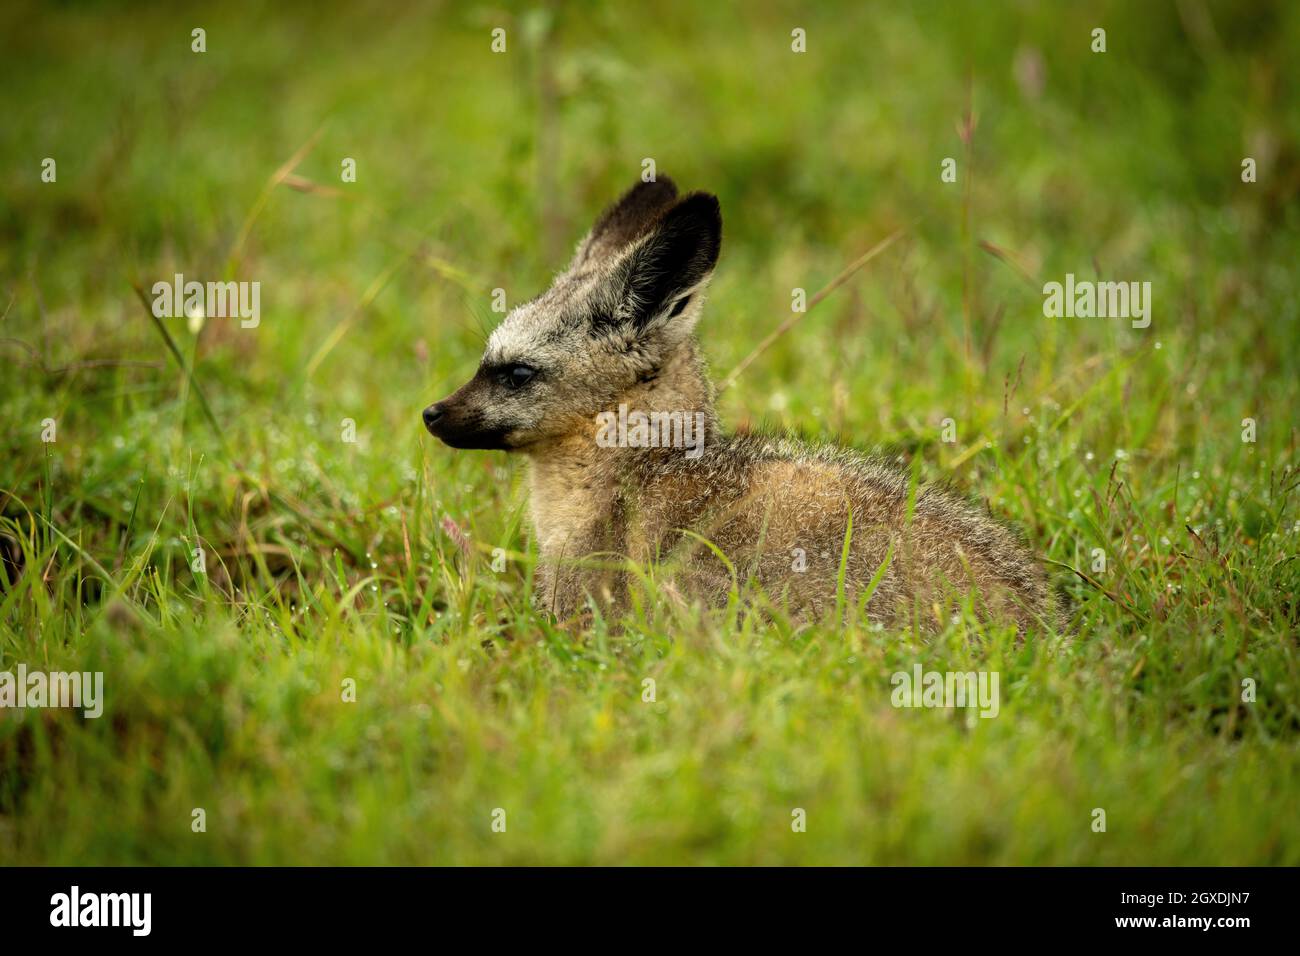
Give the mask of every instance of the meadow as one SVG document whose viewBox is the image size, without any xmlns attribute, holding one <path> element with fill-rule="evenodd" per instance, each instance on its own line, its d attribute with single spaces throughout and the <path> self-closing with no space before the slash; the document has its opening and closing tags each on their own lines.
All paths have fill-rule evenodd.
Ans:
<svg viewBox="0 0 1300 956">
<path fill-rule="evenodd" d="M 103 716 L 66 708 L 0 709 L 0 864 L 1300 864 L 1300 583 L 1296 408 L 1300 407 L 1300 111 L 1296 110 L 1300 7 L 1285 2 L 656 4 L 6 5 L 0 16 L 0 499 L 6 575 L 0 590 L 0 670 L 103 672 Z M 718 401 L 730 428 L 792 430 L 890 456 L 925 481 L 945 481 L 1021 529 L 1069 603 L 1068 626 L 1027 638 L 957 619 L 937 637 L 875 628 L 852 606 L 813 624 L 795 623 L 738 587 L 726 608 L 699 608 L 649 592 L 625 618 L 568 627 L 529 601 L 534 569 L 524 463 L 501 452 L 454 452 L 425 433 L 420 410 L 471 376 L 500 299 L 517 304 L 542 290 L 601 208 L 640 177 L 647 159 L 681 186 L 721 197 L 724 245 L 698 335 L 717 379 L 746 364 Z M 923 670 L 998 673 L 999 714 L 893 707 L 891 674 Z M 1150 282 L 1150 320 L 1045 316 L 1043 284 L 1067 279 Z M 260 284 L 260 320 L 151 314 L 151 288 L 175 277 Z M 833 288 L 793 320 L 791 297 Z M 846 268 L 895 233 L 896 240 L 846 276 Z"/>
</svg>

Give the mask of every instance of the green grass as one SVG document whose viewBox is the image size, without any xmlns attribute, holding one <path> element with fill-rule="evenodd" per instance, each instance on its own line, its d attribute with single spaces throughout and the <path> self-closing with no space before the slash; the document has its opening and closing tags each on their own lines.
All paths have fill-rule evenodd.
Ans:
<svg viewBox="0 0 1300 956">
<path fill-rule="evenodd" d="M 744 16 L 685 3 L 613 11 L 347 5 L 295 15 L 280 7 L 179 11 L 100 4 L 7 9 L 0 17 L 0 369 L 0 494 L 6 530 L 26 554 L 23 575 L 0 593 L 0 669 L 103 670 L 106 713 L 95 721 L 68 710 L 0 711 L 0 863 L 1300 864 L 1297 461 L 1300 115 L 1295 109 L 1300 12 L 1290 3 L 745 6 Z M 684 186 L 718 193 L 726 222 L 722 259 L 699 331 L 720 376 L 789 314 L 792 287 L 814 292 L 896 227 L 905 236 L 809 313 L 721 397 L 733 427 L 784 426 L 898 454 L 928 480 L 947 479 L 1023 529 L 1073 601 L 1070 631 L 1023 642 L 956 624 L 934 640 L 869 628 L 854 612 L 802 629 L 742 602 L 706 612 L 652 599 L 623 621 L 566 631 L 530 606 L 531 543 L 522 464 L 499 453 L 454 453 L 424 434 L 418 413 L 473 371 L 498 287 L 515 303 L 540 291 L 600 207 L 636 179 L 645 156 Z M 163 319 L 193 377 L 182 369 L 131 289 L 173 275 L 262 282 L 261 326 Z M 1003 700 L 996 720 L 890 706 L 891 673 L 925 669 L 999 671 Z M 1043 317 L 1041 284 L 1067 274 L 1152 282 L 1153 324 Z M 267 184 L 306 145 L 294 175 L 340 193 Z M 489 52 L 492 27 L 507 27 L 508 53 Z M 1241 183 L 1242 157 L 1258 158 L 1259 182 Z M 958 183 L 939 182 L 942 158 L 958 160 Z M 808 53 L 790 52 L 791 28 L 807 29 Z M 1093 27 L 1108 29 L 1107 53 L 1089 51 Z M 357 159 L 357 183 L 339 182 L 342 158 Z M 57 183 L 40 182 L 42 158 L 57 159 Z M 207 53 L 189 51 L 195 26 L 207 29 Z"/>
</svg>

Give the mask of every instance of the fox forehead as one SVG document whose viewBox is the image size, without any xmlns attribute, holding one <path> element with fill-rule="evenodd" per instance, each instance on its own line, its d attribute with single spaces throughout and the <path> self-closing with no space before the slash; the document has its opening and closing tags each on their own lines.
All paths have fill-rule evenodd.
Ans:
<svg viewBox="0 0 1300 956">
<path fill-rule="evenodd" d="M 592 315 L 606 305 L 600 299 L 600 276 L 594 271 L 562 274 L 546 292 L 512 310 L 489 335 L 482 362 L 489 365 L 535 361 L 542 355 L 556 352 L 564 341 L 575 339 L 589 325 Z"/>
</svg>

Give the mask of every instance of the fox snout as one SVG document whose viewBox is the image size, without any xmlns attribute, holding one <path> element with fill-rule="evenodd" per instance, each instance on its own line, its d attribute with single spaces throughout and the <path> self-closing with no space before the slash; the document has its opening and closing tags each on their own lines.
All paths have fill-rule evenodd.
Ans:
<svg viewBox="0 0 1300 956">
<path fill-rule="evenodd" d="M 423 410 L 422 417 L 423 421 L 427 430 L 436 437 L 438 433 L 435 426 L 444 417 L 445 412 L 440 403 L 434 403 Z"/>
<path fill-rule="evenodd" d="M 425 427 L 434 436 L 450 447 L 458 449 L 497 450 L 508 450 L 510 446 L 505 443 L 505 430 L 485 427 L 476 416 L 468 416 L 445 400 L 432 404 L 423 410 L 422 416 Z"/>
<path fill-rule="evenodd" d="M 427 431 L 450 447 L 458 449 L 505 450 L 510 447 L 505 440 L 507 430 L 493 425 L 485 419 L 483 402 L 476 399 L 476 377 L 452 395 L 425 408 L 422 413 L 422 419 Z"/>
</svg>

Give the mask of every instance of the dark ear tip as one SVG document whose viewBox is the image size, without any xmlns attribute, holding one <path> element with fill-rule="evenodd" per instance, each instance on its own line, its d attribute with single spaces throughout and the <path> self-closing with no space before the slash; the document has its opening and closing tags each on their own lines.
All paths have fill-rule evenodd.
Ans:
<svg viewBox="0 0 1300 956">
<path fill-rule="evenodd" d="M 720 203 L 716 195 L 700 191 L 696 191 L 689 194 L 672 207 L 666 215 L 681 224 L 690 223 L 689 228 L 706 233 L 712 238 L 715 249 L 721 240 L 722 222 Z"/>
<path fill-rule="evenodd" d="M 678 189 L 674 181 L 666 175 L 657 175 L 656 179 L 649 181 L 639 181 L 628 191 L 627 196 L 639 195 L 647 197 L 654 197 L 657 202 L 664 203 L 677 197 Z"/>
<path fill-rule="evenodd" d="M 715 194 L 699 191 L 690 194 L 687 199 L 698 204 L 702 210 L 708 210 L 710 215 L 715 215 L 720 221 L 721 217 L 720 202 L 718 198 Z"/>
<path fill-rule="evenodd" d="M 720 228 L 721 222 L 721 216 L 720 203 L 716 195 L 700 191 L 695 191 L 682 198 L 674 208 L 675 212 L 705 221 L 714 221 Z"/>
</svg>

